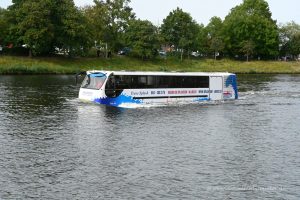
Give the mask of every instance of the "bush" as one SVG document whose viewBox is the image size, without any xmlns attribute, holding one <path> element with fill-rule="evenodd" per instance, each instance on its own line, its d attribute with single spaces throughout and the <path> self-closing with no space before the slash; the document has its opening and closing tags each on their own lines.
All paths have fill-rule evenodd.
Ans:
<svg viewBox="0 0 300 200">
<path fill-rule="evenodd" d="M 3 54 L 5 55 L 20 56 L 28 56 L 29 54 L 29 50 L 27 48 L 21 47 L 16 47 L 10 48 L 4 47 L 3 50 Z"/>
</svg>

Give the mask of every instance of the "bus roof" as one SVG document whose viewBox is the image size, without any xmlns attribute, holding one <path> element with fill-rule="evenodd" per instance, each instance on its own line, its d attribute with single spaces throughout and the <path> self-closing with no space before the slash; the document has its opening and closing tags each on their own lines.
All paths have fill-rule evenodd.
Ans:
<svg viewBox="0 0 300 200">
<path fill-rule="evenodd" d="M 103 73 L 109 75 L 113 73 L 115 75 L 149 75 L 156 76 L 154 75 L 167 76 L 225 76 L 232 75 L 232 73 L 224 72 L 164 72 L 146 71 L 107 71 L 93 70 L 91 71 L 87 71 L 87 74 L 99 73 Z"/>
</svg>

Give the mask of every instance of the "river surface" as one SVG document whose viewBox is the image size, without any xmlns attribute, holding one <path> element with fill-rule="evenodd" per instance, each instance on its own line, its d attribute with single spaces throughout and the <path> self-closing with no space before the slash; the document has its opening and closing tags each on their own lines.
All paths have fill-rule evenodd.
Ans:
<svg viewBox="0 0 300 200">
<path fill-rule="evenodd" d="M 284 75 L 239 75 L 238 79 L 240 100 L 229 102 L 131 109 L 122 109 L 80 102 L 77 98 L 79 88 L 74 83 L 74 76 L 0 76 L 0 199 L 58 199 L 231 199 L 287 199 L 300 200 L 300 76 Z"/>
</svg>

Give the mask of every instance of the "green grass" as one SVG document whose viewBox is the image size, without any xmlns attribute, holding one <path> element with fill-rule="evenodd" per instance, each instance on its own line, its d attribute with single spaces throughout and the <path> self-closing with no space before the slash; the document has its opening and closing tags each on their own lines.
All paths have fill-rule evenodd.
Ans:
<svg viewBox="0 0 300 200">
<path fill-rule="evenodd" d="M 225 59 L 217 61 L 209 59 L 191 60 L 186 59 L 182 62 L 178 59 L 174 58 L 149 60 L 150 61 L 144 61 L 137 59 L 126 57 L 122 57 L 116 56 L 111 59 L 95 58 L 73 58 L 73 59 L 53 57 L 39 58 L 16 57 L 6 56 L 0 56 L 0 74 L 73 74 L 80 71 L 84 71 L 93 69 L 102 70 L 129 70 L 138 71 L 136 70 L 145 71 L 184 71 L 219 72 L 248 73 L 278 73 L 293 74 L 300 73 L 300 62 L 263 61 L 258 61 L 244 62 Z"/>
</svg>

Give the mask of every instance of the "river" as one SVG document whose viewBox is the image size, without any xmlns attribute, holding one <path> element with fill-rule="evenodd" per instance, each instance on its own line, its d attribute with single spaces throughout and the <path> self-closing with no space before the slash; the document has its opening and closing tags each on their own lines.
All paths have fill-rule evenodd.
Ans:
<svg viewBox="0 0 300 200">
<path fill-rule="evenodd" d="M 123 109 L 81 102 L 77 99 L 78 87 L 74 83 L 74 76 L 61 75 L 57 76 L 0 76 L 0 199 L 139 199 L 296 199 L 300 198 L 300 75 L 239 75 L 238 79 L 240 100 L 228 102 L 131 109 Z"/>
</svg>

